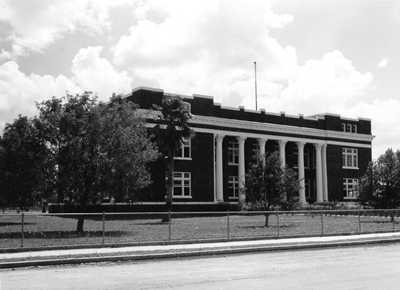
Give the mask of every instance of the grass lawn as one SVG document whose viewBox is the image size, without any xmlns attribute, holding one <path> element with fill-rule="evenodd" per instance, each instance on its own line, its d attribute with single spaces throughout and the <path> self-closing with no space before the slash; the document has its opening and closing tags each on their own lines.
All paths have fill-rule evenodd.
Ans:
<svg viewBox="0 0 400 290">
<path fill-rule="evenodd" d="M 358 216 L 349 215 L 345 216 L 323 215 L 323 229 L 321 225 L 321 216 L 308 214 L 280 215 L 278 228 L 278 218 L 274 215 L 270 216 L 270 227 L 264 227 L 264 215 L 241 215 L 237 214 L 229 216 L 229 235 L 231 239 L 248 238 L 259 238 L 263 237 L 270 238 L 285 237 L 301 236 L 305 235 L 314 236 L 325 235 L 359 233 L 359 227 Z M 43 215 L 39 215 L 25 215 L 24 222 L 24 247 L 37 248 L 37 247 L 71 245 L 101 244 L 103 239 L 102 228 L 102 220 L 86 219 L 84 227 L 86 233 L 80 234 L 75 233 L 77 219 Z M 168 241 L 169 235 L 169 227 L 167 223 L 162 223 L 160 219 L 114 219 L 105 220 L 105 244 L 163 242 Z M 200 217 L 181 217 L 173 218 L 171 225 L 171 241 L 188 240 L 217 239 L 226 239 L 228 235 L 228 221 L 226 216 Z M 0 248 L 21 248 L 21 216 L 0 215 Z M 362 233 L 375 232 L 386 232 L 400 229 L 397 218 L 394 224 L 390 222 L 390 217 L 361 216 L 361 229 Z"/>
</svg>

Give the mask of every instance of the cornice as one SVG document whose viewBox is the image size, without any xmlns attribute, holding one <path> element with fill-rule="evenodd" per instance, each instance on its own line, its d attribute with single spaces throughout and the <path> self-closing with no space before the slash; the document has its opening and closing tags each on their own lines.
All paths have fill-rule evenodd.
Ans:
<svg viewBox="0 0 400 290">
<path fill-rule="evenodd" d="M 353 141 L 358 141 L 371 142 L 373 138 L 373 135 L 354 133 L 319 129 L 297 126 L 258 122 L 224 118 L 207 116 L 196 115 L 192 115 L 192 120 L 191 118 L 190 123 L 196 124 L 209 125 L 216 125 L 220 126 L 225 127 L 229 130 L 229 128 L 237 128 L 246 130 L 250 130 L 271 131 L 284 134 L 300 134 L 312 137 L 334 138 L 347 139 Z"/>
</svg>

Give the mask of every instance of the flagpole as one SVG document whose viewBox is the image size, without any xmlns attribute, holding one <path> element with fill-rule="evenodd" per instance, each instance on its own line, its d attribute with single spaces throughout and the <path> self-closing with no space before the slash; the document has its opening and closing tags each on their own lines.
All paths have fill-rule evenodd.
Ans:
<svg viewBox="0 0 400 290">
<path fill-rule="evenodd" d="M 256 61 L 254 61 L 254 70 L 255 86 L 255 108 L 257 112 L 258 109 L 257 93 L 257 70 Z"/>
</svg>

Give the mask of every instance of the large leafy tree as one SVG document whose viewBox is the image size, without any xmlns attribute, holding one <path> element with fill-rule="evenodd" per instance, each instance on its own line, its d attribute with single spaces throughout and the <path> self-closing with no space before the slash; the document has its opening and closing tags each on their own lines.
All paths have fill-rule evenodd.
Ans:
<svg viewBox="0 0 400 290">
<path fill-rule="evenodd" d="M 153 145 L 149 140 L 146 130 L 137 113 L 134 105 L 121 97 L 114 97 L 108 104 L 98 103 L 96 97 L 87 92 L 83 94 L 59 99 L 54 98 L 38 105 L 40 113 L 38 119 L 42 132 L 41 134 L 51 153 L 50 176 L 49 180 L 58 196 L 58 200 L 79 206 L 81 211 L 85 211 L 87 205 L 99 202 L 106 195 L 112 195 L 118 200 L 123 201 L 133 198 L 136 191 L 147 185 L 150 181 L 146 163 L 154 159 L 157 153 Z M 83 232 L 84 217 L 79 217 L 77 225 L 77 232 Z"/>
<path fill-rule="evenodd" d="M 105 193 L 111 193 L 116 201 L 122 201 L 133 200 L 139 191 L 151 183 L 150 175 L 147 167 L 148 163 L 154 160 L 158 157 L 158 150 L 152 142 L 148 131 L 145 127 L 143 121 L 138 113 L 136 105 L 126 99 L 119 96 L 114 96 L 108 104 L 100 104 L 97 110 L 99 115 L 100 127 L 99 145 L 101 149 L 99 158 L 101 166 L 101 187 Z"/>
<path fill-rule="evenodd" d="M 47 150 L 45 145 L 39 136 L 39 131 L 35 125 L 35 121 L 25 116 L 18 116 L 13 123 L 6 124 L 1 141 L 1 177 L 2 200 L 5 204 L 13 206 L 18 206 L 23 209 L 27 206 L 39 201 L 40 193 L 43 189 L 44 185 L 44 173 L 43 169 L 47 156 Z"/>
<path fill-rule="evenodd" d="M 260 156 L 250 167 L 246 175 L 246 190 L 247 198 L 252 205 L 253 208 L 269 211 L 276 206 L 286 209 L 290 207 L 295 203 L 299 186 L 297 176 L 293 170 L 289 168 L 283 169 L 281 168 L 279 156 L 278 152 L 275 152 L 265 158 L 264 156 Z M 269 223 L 269 214 L 265 213 L 265 226 L 268 227 Z"/>
<path fill-rule="evenodd" d="M 166 195 L 165 197 L 168 210 L 172 210 L 173 184 L 174 160 L 174 155 L 180 145 L 183 141 L 183 138 L 190 138 L 193 133 L 189 126 L 189 122 L 191 115 L 187 105 L 180 97 L 164 96 L 161 105 L 154 108 L 161 112 L 160 120 L 161 124 L 155 127 L 155 134 L 157 137 L 160 150 L 167 163 L 166 166 L 167 170 L 166 179 Z"/>
<path fill-rule="evenodd" d="M 361 178 L 360 195 L 360 199 L 363 203 L 373 207 L 382 209 L 397 208 L 400 206 L 400 151 L 395 152 L 391 149 L 389 149 L 376 160 L 370 163 L 365 175 Z"/>
</svg>

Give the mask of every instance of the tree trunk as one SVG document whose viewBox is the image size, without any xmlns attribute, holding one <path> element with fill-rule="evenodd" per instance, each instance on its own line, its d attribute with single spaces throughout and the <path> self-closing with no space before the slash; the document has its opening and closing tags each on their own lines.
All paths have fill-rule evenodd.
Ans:
<svg viewBox="0 0 400 290">
<path fill-rule="evenodd" d="M 265 227 L 269 227 L 269 213 L 265 213 Z"/>
<path fill-rule="evenodd" d="M 83 233 L 84 219 L 84 217 L 82 216 L 78 218 L 76 232 L 79 233 Z"/>
<path fill-rule="evenodd" d="M 173 190 L 173 178 L 174 166 L 173 151 L 169 149 L 168 156 L 167 172 L 166 193 L 166 207 L 167 211 L 172 211 Z M 170 220 L 169 215 L 165 215 L 167 216 L 163 217 L 162 222 L 169 222 Z"/>
</svg>

